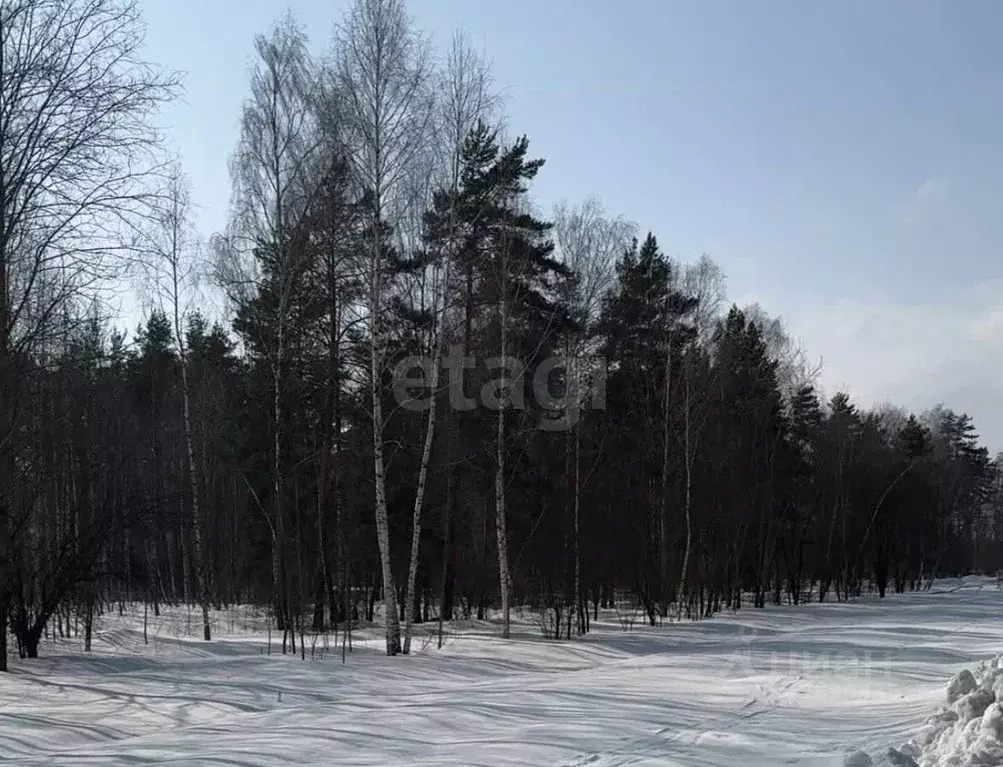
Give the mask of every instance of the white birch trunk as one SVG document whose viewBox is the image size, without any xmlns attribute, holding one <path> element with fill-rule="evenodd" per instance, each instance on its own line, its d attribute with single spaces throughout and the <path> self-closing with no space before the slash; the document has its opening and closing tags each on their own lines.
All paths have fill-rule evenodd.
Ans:
<svg viewBox="0 0 1003 767">
<path fill-rule="evenodd" d="M 496 531 L 503 620 L 503 638 L 510 638 L 510 576 L 507 547 L 505 495 L 505 464 L 504 457 L 505 421 L 505 409 L 508 402 L 507 379 L 505 375 L 507 347 L 507 300 L 505 294 L 507 287 L 504 283 L 504 270 L 507 266 L 503 261 L 503 284 L 499 307 L 502 368 L 502 379 L 500 384 L 501 400 L 499 404 L 497 427 L 495 490 L 496 510 Z"/>
<path fill-rule="evenodd" d="M 447 255 L 442 280 L 441 299 L 436 298 L 437 313 L 441 312 L 434 342 L 435 351 L 431 376 L 431 399 L 427 422 L 427 427 L 420 466 L 413 512 L 413 523 L 409 571 L 405 599 L 405 623 L 403 653 L 409 655 L 412 635 L 415 584 L 419 558 L 422 507 L 436 424 L 436 403 L 445 334 L 446 293 L 450 273 L 448 256 Z M 440 299 L 441 309 L 437 306 Z"/>
<path fill-rule="evenodd" d="M 388 516 L 386 497 L 383 435 L 384 427 L 379 385 L 381 372 L 378 322 L 379 310 L 379 280 L 378 271 L 379 246 L 374 244 L 372 258 L 370 282 L 370 349 L 374 458 L 375 509 L 378 543 L 381 559 L 384 592 L 386 651 L 389 656 L 396 656 L 401 650 L 400 627 L 396 593 L 391 563 Z"/>
<path fill-rule="evenodd" d="M 282 331 L 279 327 L 276 353 L 277 357 L 272 366 L 273 380 L 273 491 L 274 495 L 273 508 L 274 522 L 272 530 L 273 534 L 272 557 L 272 570 L 273 606 L 274 616 L 277 624 L 281 621 L 283 629 L 283 652 L 285 648 L 286 632 L 288 628 L 288 622 L 282 606 L 281 569 L 281 549 L 284 539 L 284 530 L 282 505 L 281 442 L 281 367 L 278 361 L 282 346 Z"/>
<path fill-rule="evenodd" d="M 203 622 L 203 641 L 211 641 L 211 628 L 209 614 L 209 602 L 202 516 L 200 512 L 199 495 L 199 485 L 195 460 L 191 414 L 189 383 L 187 369 L 187 355 L 183 354 L 181 362 L 182 367 L 183 413 L 190 481 L 192 494 L 193 538 L 195 552 L 196 584 Z"/>
<path fill-rule="evenodd" d="M 581 453 L 581 433 L 580 424 L 581 412 L 576 414 L 574 454 L 574 511 L 573 518 L 574 552 L 574 591 L 573 595 L 574 603 L 573 609 L 578 619 L 578 633 L 582 635 L 585 631 L 585 618 L 581 605 L 581 571 L 580 538 Z M 578 390 L 578 371 L 576 371 L 575 383 L 576 391 L 576 407 L 580 409 L 581 405 L 580 394 Z"/>
<path fill-rule="evenodd" d="M 211 641 L 211 629 L 209 615 L 208 571 L 203 532 L 203 523 L 199 498 L 199 486 L 198 465 L 195 459 L 194 436 L 191 412 L 191 393 L 189 377 L 189 361 L 184 336 L 182 302 L 182 279 L 181 270 L 183 227 L 185 222 L 187 197 L 178 177 L 173 182 L 170 218 L 170 251 L 168 255 L 170 263 L 170 298 L 173 310 L 174 330 L 181 369 L 183 418 L 187 467 L 192 499 L 192 521 L 197 599 L 201 608 L 204 641 Z"/>
<path fill-rule="evenodd" d="M 686 598 L 687 576 L 691 550 L 692 532 L 691 501 L 692 495 L 692 473 L 694 454 L 692 431 L 691 386 L 688 376 L 684 371 L 685 381 L 685 413 L 684 436 L 685 480 L 685 499 L 684 504 L 686 528 L 686 540 L 677 599 L 677 619 L 681 619 L 684 601 Z"/>
<path fill-rule="evenodd" d="M 666 365 L 663 398 L 663 444 L 661 486 L 659 512 L 659 542 L 661 586 L 660 600 L 661 614 L 664 619 L 668 615 L 669 569 L 668 554 L 669 550 L 668 539 L 668 484 L 670 449 L 670 416 L 669 411 L 670 403 L 672 363 L 671 356 L 672 352 L 671 329 L 667 337 Z"/>
</svg>

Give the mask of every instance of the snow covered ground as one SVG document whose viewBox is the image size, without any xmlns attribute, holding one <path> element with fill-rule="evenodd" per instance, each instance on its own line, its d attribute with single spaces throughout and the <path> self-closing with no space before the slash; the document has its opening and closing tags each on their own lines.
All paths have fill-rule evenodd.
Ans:
<svg viewBox="0 0 1003 767">
<path fill-rule="evenodd" d="M 539 765 L 607 767 L 614 765 L 843 765 L 848 754 L 861 750 L 877 756 L 923 735 L 941 750 L 916 758 L 922 765 L 965 764 L 964 734 L 946 722 L 931 739 L 928 719 L 946 706 L 949 677 L 1003 653 L 1003 594 L 992 579 L 937 582 L 932 592 L 838 604 L 744 610 L 705 621 L 650 629 L 639 618 L 629 631 L 612 613 L 587 638 L 559 643 L 542 639 L 538 616 L 527 612 L 517 637 L 504 642 L 491 623 L 449 625 L 443 649 L 419 637 L 412 657 L 385 658 L 376 631 L 355 636 L 355 651 L 343 666 L 339 652 L 319 638 L 312 659 L 268 654 L 260 620 L 246 608 L 215 615 L 215 640 L 209 645 L 198 640 L 198 618 L 181 609 L 151 620 L 149 646 L 142 640 L 142 610 L 101 618 L 93 654 L 84 655 L 76 641 L 43 644 L 41 660 L 12 662 L 13 674 L 0 678 L 0 763 L 7 765 L 131 765 L 143 764 L 252 765 Z M 993 676 L 988 666 L 978 677 L 992 688 Z"/>
</svg>

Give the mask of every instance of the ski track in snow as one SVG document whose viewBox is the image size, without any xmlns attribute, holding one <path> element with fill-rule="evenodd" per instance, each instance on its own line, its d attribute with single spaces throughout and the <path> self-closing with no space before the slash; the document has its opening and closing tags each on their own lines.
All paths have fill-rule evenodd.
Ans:
<svg viewBox="0 0 1003 767">
<path fill-rule="evenodd" d="M 77 639 L 43 643 L 39 661 L 12 660 L 12 674 L 0 678 L 0 763 L 7 765 L 268 765 L 553 765 L 558 767 L 841 765 L 846 754 L 859 750 L 877 753 L 912 739 L 943 702 L 945 685 L 952 674 L 1003 653 L 1003 594 L 988 578 L 938 582 L 932 592 L 864 598 L 855 603 L 745 609 L 704 621 L 624 631 L 611 611 L 588 636 L 566 643 L 542 639 L 535 614 L 527 612 L 512 641 L 502 640 L 491 622 L 448 624 L 445 646 L 436 650 L 433 626 L 419 626 L 412 657 L 386 658 L 376 627 L 360 630 L 346 664 L 334 646 L 307 660 L 278 654 L 267 655 L 263 622 L 248 608 L 214 614 L 214 642 L 201 643 L 197 617 L 182 607 L 149 618 L 150 645 L 143 645 L 142 606 L 100 618 L 92 653 L 84 654 Z"/>
</svg>

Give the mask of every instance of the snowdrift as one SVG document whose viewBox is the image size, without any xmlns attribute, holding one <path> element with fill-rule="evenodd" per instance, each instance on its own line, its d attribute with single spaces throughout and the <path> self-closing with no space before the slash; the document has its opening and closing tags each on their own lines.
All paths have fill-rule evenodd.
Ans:
<svg viewBox="0 0 1003 767">
<path fill-rule="evenodd" d="M 946 704 L 927 719 L 920 734 L 914 739 L 896 749 L 890 748 L 875 758 L 864 752 L 858 752 L 846 758 L 845 767 L 998 767 L 1003 764 L 1003 655 L 999 655 L 992 660 L 981 664 L 973 670 L 963 670 L 950 679 L 946 691 Z"/>
</svg>

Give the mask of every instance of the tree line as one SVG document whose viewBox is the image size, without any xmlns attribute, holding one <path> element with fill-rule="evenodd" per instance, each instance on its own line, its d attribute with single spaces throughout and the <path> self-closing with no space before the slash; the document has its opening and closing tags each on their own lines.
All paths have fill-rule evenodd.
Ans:
<svg viewBox="0 0 1003 767">
<path fill-rule="evenodd" d="M 935 577 L 1003 567 L 1003 463 L 980 444 L 972 418 L 943 406 L 915 415 L 891 406 L 862 411 L 844 391 L 825 397 L 817 386 L 819 368 L 762 307 L 727 305 L 722 271 L 706 256 L 682 264 L 594 199 L 542 212 L 531 197 L 532 181 L 545 168 L 525 137 L 511 134 L 488 66 L 459 33 L 442 53 L 412 24 L 404 0 L 355 0 L 321 57 L 312 56 L 305 32 L 290 15 L 255 40 L 255 60 L 230 168 L 234 191 L 228 225 L 206 241 L 194 230 L 184 169 L 164 155 L 156 110 L 179 94 L 179 80 L 143 61 L 141 13 L 127 0 L 1 0 L 0 22 L 0 669 L 6 669 L 9 636 L 22 657 L 35 657 L 44 634 L 82 629 L 88 648 L 96 612 L 133 601 L 199 606 L 204 640 L 212 639 L 212 610 L 239 603 L 268 605 L 284 651 L 305 653 L 306 636 L 378 619 L 385 625 L 387 654 L 409 653 L 416 623 L 451 621 L 500 617 L 499 633 L 507 637 L 516 605 L 543 610 L 550 637 L 586 633 L 601 610 L 633 601 L 654 624 L 753 605 L 852 599 L 863 592 L 928 588 Z M 109 302 L 125 285 L 141 299 L 145 318 L 128 334 L 109 321 Z M 219 317 L 199 310 L 207 290 L 224 299 Z"/>
</svg>

